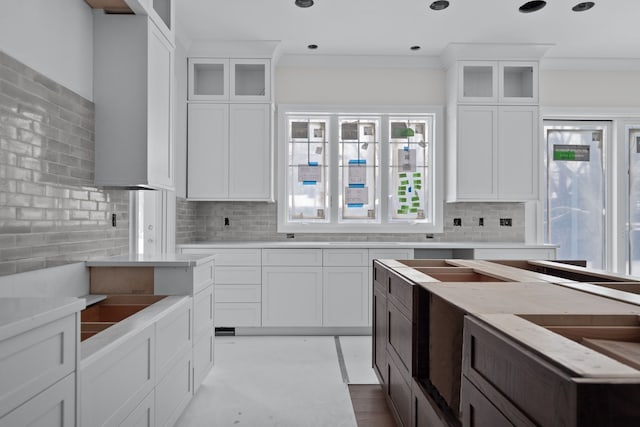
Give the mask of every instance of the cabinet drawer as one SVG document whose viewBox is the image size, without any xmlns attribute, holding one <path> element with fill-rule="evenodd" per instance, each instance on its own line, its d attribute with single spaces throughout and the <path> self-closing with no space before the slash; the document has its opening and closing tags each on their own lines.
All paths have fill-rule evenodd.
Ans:
<svg viewBox="0 0 640 427">
<path fill-rule="evenodd" d="M 194 318 L 193 324 L 194 330 L 194 340 L 207 333 L 212 333 L 213 329 L 214 303 L 214 290 L 212 285 L 194 296 L 193 302 Z"/>
<path fill-rule="evenodd" d="M 388 382 L 386 386 L 386 393 L 392 404 L 392 409 L 395 413 L 397 421 L 399 420 L 402 427 L 409 427 L 411 420 L 411 389 L 409 385 L 400 371 L 395 365 L 392 358 L 388 358 L 387 365 L 387 376 Z"/>
<path fill-rule="evenodd" d="M 248 248 L 246 249 L 214 249 L 210 251 L 216 255 L 215 262 L 216 266 L 257 266 L 261 265 L 262 261 L 261 249 L 255 248 Z"/>
<path fill-rule="evenodd" d="M 446 427 L 459 425 L 458 421 L 454 419 L 453 415 L 449 413 L 444 413 L 435 401 L 416 380 L 412 380 L 412 403 L 413 407 L 412 412 L 414 418 L 412 424 L 415 427 Z M 477 426 L 492 425 L 490 424 L 474 424 Z"/>
<path fill-rule="evenodd" d="M 377 263 L 373 263 L 373 276 L 372 278 L 374 285 L 386 294 L 387 291 L 388 275 L 389 274 L 387 269 L 381 265 Z"/>
<path fill-rule="evenodd" d="M 76 395 L 75 390 L 75 375 L 71 374 L 66 377 L 45 390 L 5 416 L 0 418 L 0 427 L 33 426 L 72 427 L 76 425 L 75 420 Z"/>
<path fill-rule="evenodd" d="M 75 369 L 76 357 L 76 343 L 78 339 L 77 316 L 73 314 L 40 327 L 28 331 L 0 342 L 0 365 L 2 369 L 2 380 L 0 380 L 0 416 L 7 413 L 33 396 L 67 375 Z"/>
<path fill-rule="evenodd" d="M 199 338 L 194 344 L 193 350 L 194 380 L 194 395 L 198 388 L 210 371 L 213 366 L 214 358 L 214 334 L 212 329 L 211 333 L 205 335 Z"/>
<path fill-rule="evenodd" d="M 158 383 L 155 389 L 156 407 L 155 421 L 157 426 L 173 426 L 184 409 L 191 399 L 192 393 L 192 383 L 191 379 L 192 369 L 192 349 L 188 348 L 183 351 L 180 358 L 170 367 L 162 379 Z"/>
<path fill-rule="evenodd" d="M 196 293 L 205 287 L 214 282 L 214 262 L 212 261 L 207 263 L 193 268 L 194 282 L 194 288 L 193 292 Z"/>
<path fill-rule="evenodd" d="M 463 424 L 464 427 L 484 426 L 501 427 L 511 427 L 514 425 L 475 387 L 471 383 L 468 379 L 463 378 L 461 392 L 461 408 Z"/>
<path fill-rule="evenodd" d="M 257 327 L 261 326 L 261 303 L 222 303 L 216 302 L 215 307 L 215 327 Z"/>
<path fill-rule="evenodd" d="M 322 266 L 322 249 L 264 249 L 262 254 L 264 266 Z"/>
<path fill-rule="evenodd" d="M 323 266 L 369 266 L 368 251 L 367 249 L 323 249 Z"/>
<path fill-rule="evenodd" d="M 216 277 L 216 285 L 232 285 L 236 284 L 247 285 L 252 285 L 254 284 L 259 285 L 261 282 L 261 266 L 217 266 L 215 271 Z"/>
<path fill-rule="evenodd" d="M 474 259 L 505 259 L 528 260 L 550 260 L 555 259 L 555 249 L 541 248 L 528 248 L 518 249 L 514 248 L 508 249 L 500 249 L 485 248 L 481 249 L 474 249 Z"/>
<path fill-rule="evenodd" d="M 217 303 L 239 303 L 243 302 L 256 303 L 261 303 L 261 285 L 215 285 L 215 299 Z"/>
<path fill-rule="evenodd" d="M 127 417 L 118 427 L 144 427 L 155 426 L 155 391 L 151 391 L 144 399 Z"/>
<path fill-rule="evenodd" d="M 464 376 L 486 394 L 491 391 L 493 401 L 508 400 L 510 407 L 516 406 L 537 425 L 559 425 L 566 426 L 575 425 L 576 391 L 569 376 L 531 352 L 488 326 L 466 315 L 464 323 L 463 370 Z"/>
<path fill-rule="evenodd" d="M 395 352 L 403 365 L 402 367 L 410 374 L 412 373 L 412 358 L 413 354 L 412 349 L 412 323 L 396 306 L 393 302 L 387 300 L 388 343 L 387 341 L 387 350 Z"/>
<path fill-rule="evenodd" d="M 165 373 L 168 365 L 174 362 L 177 357 L 183 352 L 185 348 L 191 348 L 192 344 L 191 324 L 192 304 L 192 299 L 188 298 L 177 308 L 157 321 L 156 326 L 156 367 L 159 379 Z"/>
<path fill-rule="evenodd" d="M 413 285 L 408 280 L 393 273 L 389 273 L 388 280 L 388 298 L 396 303 L 401 311 L 402 310 L 403 314 L 410 319 L 412 318 L 413 296 Z"/>
</svg>

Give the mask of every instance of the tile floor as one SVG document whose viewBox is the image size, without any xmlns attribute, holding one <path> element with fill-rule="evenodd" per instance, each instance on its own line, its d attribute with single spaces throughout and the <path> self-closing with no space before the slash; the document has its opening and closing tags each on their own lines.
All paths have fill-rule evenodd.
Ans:
<svg viewBox="0 0 640 427">
<path fill-rule="evenodd" d="M 307 426 L 356 427 L 356 422 L 346 382 L 352 383 L 375 384 L 377 380 L 371 366 L 371 336 L 237 336 L 233 337 L 216 337 L 214 367 L 175 426 L 265 426 L 298 427 Z M 340 353 L 343 360 L 342 367 L 340 361 Z"/>
</svg>

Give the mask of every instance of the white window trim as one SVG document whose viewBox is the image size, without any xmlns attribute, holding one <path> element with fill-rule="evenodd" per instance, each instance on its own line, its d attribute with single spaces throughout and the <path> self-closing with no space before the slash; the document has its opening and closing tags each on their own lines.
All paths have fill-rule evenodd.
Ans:
<svg viewBox="0 0 640 427">
<path fill-rule="evenodd" d="M 278 120 L 277 153 L 277 198 L 279 206 L 277 212 L 277 232 L 286 233 L 302 232 L 308 233 L 443 233 L 444 168 L 444 114 L 442 106 L 368 106 L 322 105 L 282 104 L 277 107 Z M 386 216 L 387 200 L 381 200 L 381 223 L 340 223 L 336 221 L 329 223 L 291 223 L 287 221 L 287 201 L 288 197 L 287 182 L 288 147 L 286 139 L 288 122 L 287 116 L 293 114 L 305 115 L 305 113 L 314 114 L 344 115 L 367 114 L 384 116 L 421 115 L 433 115 L 434 138 L 429 170 L 433 181 L 433 222 L 429 223 L 416 222 L 394 223 L 387 222 Z M 380 168 L 382 199 L 388 194 L 388 172 Z M 388 156 L 386 147 L 381 147 L 380 156 Z M 381 160 L 381 165 L 388 165 L 388 158 L 385 162 Z M 330 189 L 330 195 L 336 196 Z"/>
</svg>

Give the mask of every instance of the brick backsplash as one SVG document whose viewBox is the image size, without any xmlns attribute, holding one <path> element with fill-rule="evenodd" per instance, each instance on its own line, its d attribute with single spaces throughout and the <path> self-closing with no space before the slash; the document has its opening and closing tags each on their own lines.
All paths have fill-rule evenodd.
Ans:
<svg viewBox="0 0 640 427">
<path fill-rule="evenodd" d="M 94 104 L 0 51 L 0 275 L 4 275 L 85 260 L 92 257 L 128 253 L 128 218 L 129 196 L 127 190 L 107 190 L 94 187 Z M 116 214 L 117 226 L 112 228 L 111 215 Z"/>
<path fill-rule="evenodd" d="M 433 234 L 433 238 L 427 239 L 425 233 L 404 234 L 374 233 L 295 233 L 295 240 L 314 241 L 430 241 L 515 242 L 524 242 L 524 205 L 520 203 L 453 203 L 444 205 L 444 233 Z M 286 240 L 286 234 L 277 232 L 277 218 L 276 214 L 277 204 L 260 202 L 197 202 L 177 199 L 177 230 L 176 240 L 177 244 L 201 241 L 275 241 Z M 500 226 L 500 218 L 512 218 L 512 226 Z M 453 218 L 461 218 L 461 226 L 453 226 Z M 224 217 L 230 218 L 230 226 L 224 226 Z M 479 218 L 483 218 L 484 226 L 478 226 Z"/>
</svg>

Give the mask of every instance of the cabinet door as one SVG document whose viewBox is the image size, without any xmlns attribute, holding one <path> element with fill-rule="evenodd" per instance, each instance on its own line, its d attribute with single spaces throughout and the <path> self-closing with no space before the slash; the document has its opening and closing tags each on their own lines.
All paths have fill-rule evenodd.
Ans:
<svg viewBox="0 0 640 427">
<path fill-rule="evenodd" d="M 271 99 L 270 86 L 270 59 L 230 59 L 230 99 L 233 101 L 239 101 L 243 102 L 252 101 L 268 101 Z"/>
<path fill-rule="evenodd" d="M 499 131 L 497 156 L 498 182 L 498 200 L 507 201 L 536 200 L 538 195 L 538 107 L 532 106 L 506 106 L 499 108 Z"/>
<path fill-rule="evenodd" d="M 173 96 L 173 48 L 158 28 L 154 24 L 149 25 L 150 32 L 148 42 L 148 118 L 147 155 L 149 182 L 161 188 L 172 189 L 174 185 L 173 162 L 174 157 L 172 132 L 173 132 L 172 110 Z"/>
<path fill-rule="evenodd" d="M 228 149 L 229 129 L 228 125 L 229 115 L 229 106 L 224 104 L 188 104 L 188 181 L 187 185 L 188 199 L 224 199 L 228 198 L 229 166 L 229 153 Z"/>
<path fill-rule="evenodd" d="M 370 287 L 368 283 L 368 267 L 324 267 L 323 276 L 323 326 L 346 327 L 369 326 L 369 299 Z"/>
<path fill-rule="evenodd" d="M 322 326 L 322 267 L 263 267 L 262 306 L 262 326 Z"/>
<path fill-rule="evenodd" d="M 189 58 L 188 63 L 189 70 L 188 95 L 188 100 L 209 101 L 223 101 L 229 99 L 229 60 L 225 58 Z"/>
<path fill-rule="evenodd" d="M 498 133 L 498 114 L 497 107 L 483 106 L 459 106 L 458 111 L 458 130 L 456 175 L 457 173 L 457 200 L 494 200 L 498 197 L 496 184 L 497 174 L 496 154 Z"/>
<path fill-rule="evenodd" d="M 499 77 L 499 102 L 503 104 L 538 104 L 538 62 L 508 61 L 499 63 L 498 71 Z"/>
<path fill-rule="evenodd" d="M 372 336 L 373 344 L 372 348 L 373 356 L 373 367 L 381 383 L 386 384 L 387 380 L 387 370 L 386 366 L 387 348 L 387 307 L 386 292 L 375 286 L 373 288 L 373 327 Z"/>
<path fill-rule="evenodd" d="M 271 106 L 267 104 L 231 104 L 230 109 L 229 176 L 229 198 L 235 200 L 272 200 L 271 172 L 271 128 L 270 124 Z"/>
<path fill-rule="evenodd" d="M 458 102 L 463 103 L 495 103 L 498 99 L 498 78 L 497 67 L 498 63 L 495 61 L 460 61 L 458 64 Z"/>
</svg>

